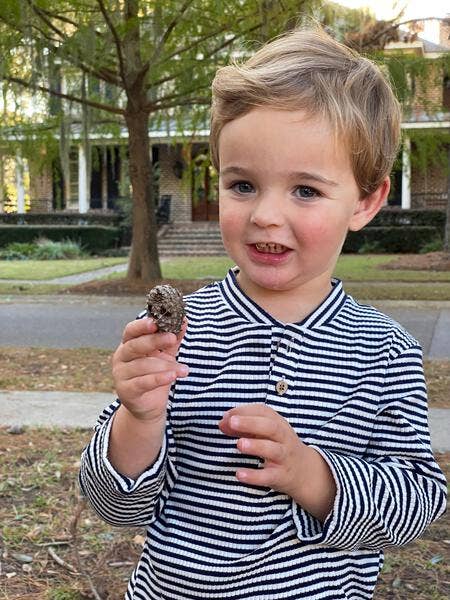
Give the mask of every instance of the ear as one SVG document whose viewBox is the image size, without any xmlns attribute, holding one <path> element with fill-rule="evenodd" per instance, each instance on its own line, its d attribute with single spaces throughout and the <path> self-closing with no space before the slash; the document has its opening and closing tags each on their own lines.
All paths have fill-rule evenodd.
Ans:
<svg viewBox="0 0 450 600">
<path fill-rule="evenodd" d="M 359 200 L 354 212 L 350 220 L 349 226 L 349 230 L 353 231 L 357 231 L 361 229 L 374 218 L 374 217 L 384 205 L 388 196 L 390 189 L 390 178 L 386 177 L 377 189 L 367 196 Z"/>
</svg>

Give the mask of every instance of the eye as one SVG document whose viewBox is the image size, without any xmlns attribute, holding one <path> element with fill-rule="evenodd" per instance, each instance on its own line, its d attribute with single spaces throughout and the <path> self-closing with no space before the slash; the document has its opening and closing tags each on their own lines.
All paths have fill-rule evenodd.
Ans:
<svg viewBox="0 0 450 600">
<path fill-rule="evenodd" d="M 240 194 L 248 194 L 253 192 L 254 190 L 252 184 L 246 181 L 239 181 L 233 183 L 229 186 L 232 190 Z"/>
<path fill-rule="evenodd" d="M 295 195 L 300 198 L 305 199 L 313 199 L 321 196 L 320 192 L 314 188 L 309 186 L 298 186 L 295 190 Z"/>
</svg>

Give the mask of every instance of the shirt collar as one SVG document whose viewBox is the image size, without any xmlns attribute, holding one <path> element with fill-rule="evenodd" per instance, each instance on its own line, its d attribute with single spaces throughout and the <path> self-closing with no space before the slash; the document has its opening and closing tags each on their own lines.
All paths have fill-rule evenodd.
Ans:
<svg viewBox="0 0 450 600">
<path fill-rule="evenodd" d="M 225 301 L 235 313 L 239 314 L 243 319 L 249 322 L 284 327 L 286 324 L 280 322 L 264 310 L 242 291 L 237 281 L 236 276 L 239 270 L 237 267 L 230 269 L 224 280 L 220 282 L 220 288 Z M 332 289 L 328 295 L 316 309 L 302 321 L 294 324 L 303 329 L 310 329 L 318 327 L 327 323 L 333 319 L 341 309 L 346 300 L 347 296 L 339 279 L 333 278 L 331 281 L 332 285 Z"/>
</svg>

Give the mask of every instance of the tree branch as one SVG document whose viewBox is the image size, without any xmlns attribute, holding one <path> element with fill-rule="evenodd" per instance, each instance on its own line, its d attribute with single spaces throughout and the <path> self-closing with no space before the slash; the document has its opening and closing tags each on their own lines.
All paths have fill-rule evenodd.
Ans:
<svg viewBox="0 0 450 600">
<path fill-rule="evenodd" d="M 166 30 L 162 36 L 152 56 L 146 64 L 149 66 L 158 60 L 162 49 L 164 45 L 167 41 L 171 34 L 177 23 L 192 3 L 195 0 L 185 0 L 185 2 L 178 12 L 177 14 L 169 24 Z"/>
<path fill-rule="evenodd" d="M 200 86 L 196 86 L 190 90 L 183 90 L 179 93 L 164 96 L 158 100 L 147 105 L 146 108 L 147 109 L 158 107 L 166 108 L 166 101 L 172 101 L 178 98 L 182 98 L 186 96 L 191 93 L 198 92 L 203 89 L 210 89 L 210 83 L 208 83 Z"/>
<path fill-rule="evenodd" d="M 147 89 L 161 85 L 168 82 L 172 80 L 176 80 L 182 73 L 185 73 L 186 69 L 182 69 L 182 70 L 163 78 L 153 82 L 148 82 Z M 242 34 L 237 34 L 224 42 L 212 50 L 209 54 L 209 56 L 212 56 L 227 46 L 231 45 Z M 257 25 L 246 30 L 246 34 L 250 33 L 260 27 L 261 23 L 258 23 Z M 191 46 L 195 46 L 198 42 Z"/>
<path fill-rule="evenodd" d="M 122 46 L 120 38 L 117 31 L 112 22 L 104 4 L 103 0 L 97 0 L 97 2 L 104 18 L 113 37 L 116 48 L 119 64 L 119 69 L 122 80 L 124 87 L 127 83 L 124 59 L 122 51 Z"/>
<path fill-rule="evenodd" d="M 174 108 L 182 106 L 210 105 L 210 98 L 199 97 L 197 98 L 194 97 L 181 103 L 179 102 L 173 102 L 161 103 L 157 102 L 151 105 L 151 112 L 155 112 L 161 110 L 170 108 Z"/>
<path fill-rule="evenodd" d="M 20 78 L 2 75 L 2 79 L 11 83 L 17 84 L 23 87 L 37 91 L 41 91 L 47 94 L 81 104 L 85 103 L 87 105 L 97 109 L 116 114 L 125 115 L 125 110 L 91 100 L 84 101 L 80 98 L 71 94 L 62 93 L 45 86 L 29 82 Z"/>
<path fill-rule="evenodd" d="M 207 40 L 215 37 L 228 31 L 228 27 L 222 27 L 214 31 L 207 33 L 203 37 L 199 38 L 192 43 L 188 45 L 181 46 L 176 49 L 170 54 L 165 57 L 165 61 L 169 60 L 175 56 L 181 54 L 201 45 Z M 254 31 L 261 27 L 262 23 L 258 22 L 257 24 L 235 35 L 224 43 L 217 47 L 216 49 L 209 53 L 210 57 L 221 49 L 234 42 L 236 39 Z M 249 19 L 246 17 L 241 17 L 240 19 L 236 19 L 236 24 L 238 24 Z"/>
<path fill-rule="evenodd" d="M 27 2 L 31 8 L 38 18 L 42 20 L 45 24 L 50 29 L 59 36 L 60 40 L 64 40 L 66 37 L 64 33 L 55 26 L 47 16 L 34 4 L 33 0 L 27 0 Z"/>
<path fill-rule="evenodd" d="M 371 43 L 375 42 L 381 37 L 393 29 L 397 29 L 401 26 L 424 21 L 435 20 L 445 20 L 449 17 L 424 17 L 426 18 L 415 19 L 411 19 L 394 24 L 391 20 L 389 26 L 383 29 L 379 32 L 371 39 Z"/>
</svg>

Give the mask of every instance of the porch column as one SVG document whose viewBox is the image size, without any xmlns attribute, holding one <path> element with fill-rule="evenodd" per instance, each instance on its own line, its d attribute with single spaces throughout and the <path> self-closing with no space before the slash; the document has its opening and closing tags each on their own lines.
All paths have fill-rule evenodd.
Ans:
<svg viewBox="0 0 450 600">
<path fill-rule="evenodd" d="M 401 209 L 411 209 L 411 141 L 409 136 L 405 136 L 402 152 L 402 180 L 401 203 Z"/>
<path fill-rule="evenodd" d="M 25 214 L 25 196 L 24 173 L 24 161 L 21 155 L 18 152 L 16 155 L 16 166 L 15 173 L 17 196 L 17 210 L 18 214 Z"/>
<path fill-rule="evenodd" d="M 79 213 L 87 213 L 89 208 L 88 201 L 88 191 L 87 168 L 87 159 L 84 147 L 81 143 L 78 147 L 78 203 Z"/>
</svg>

